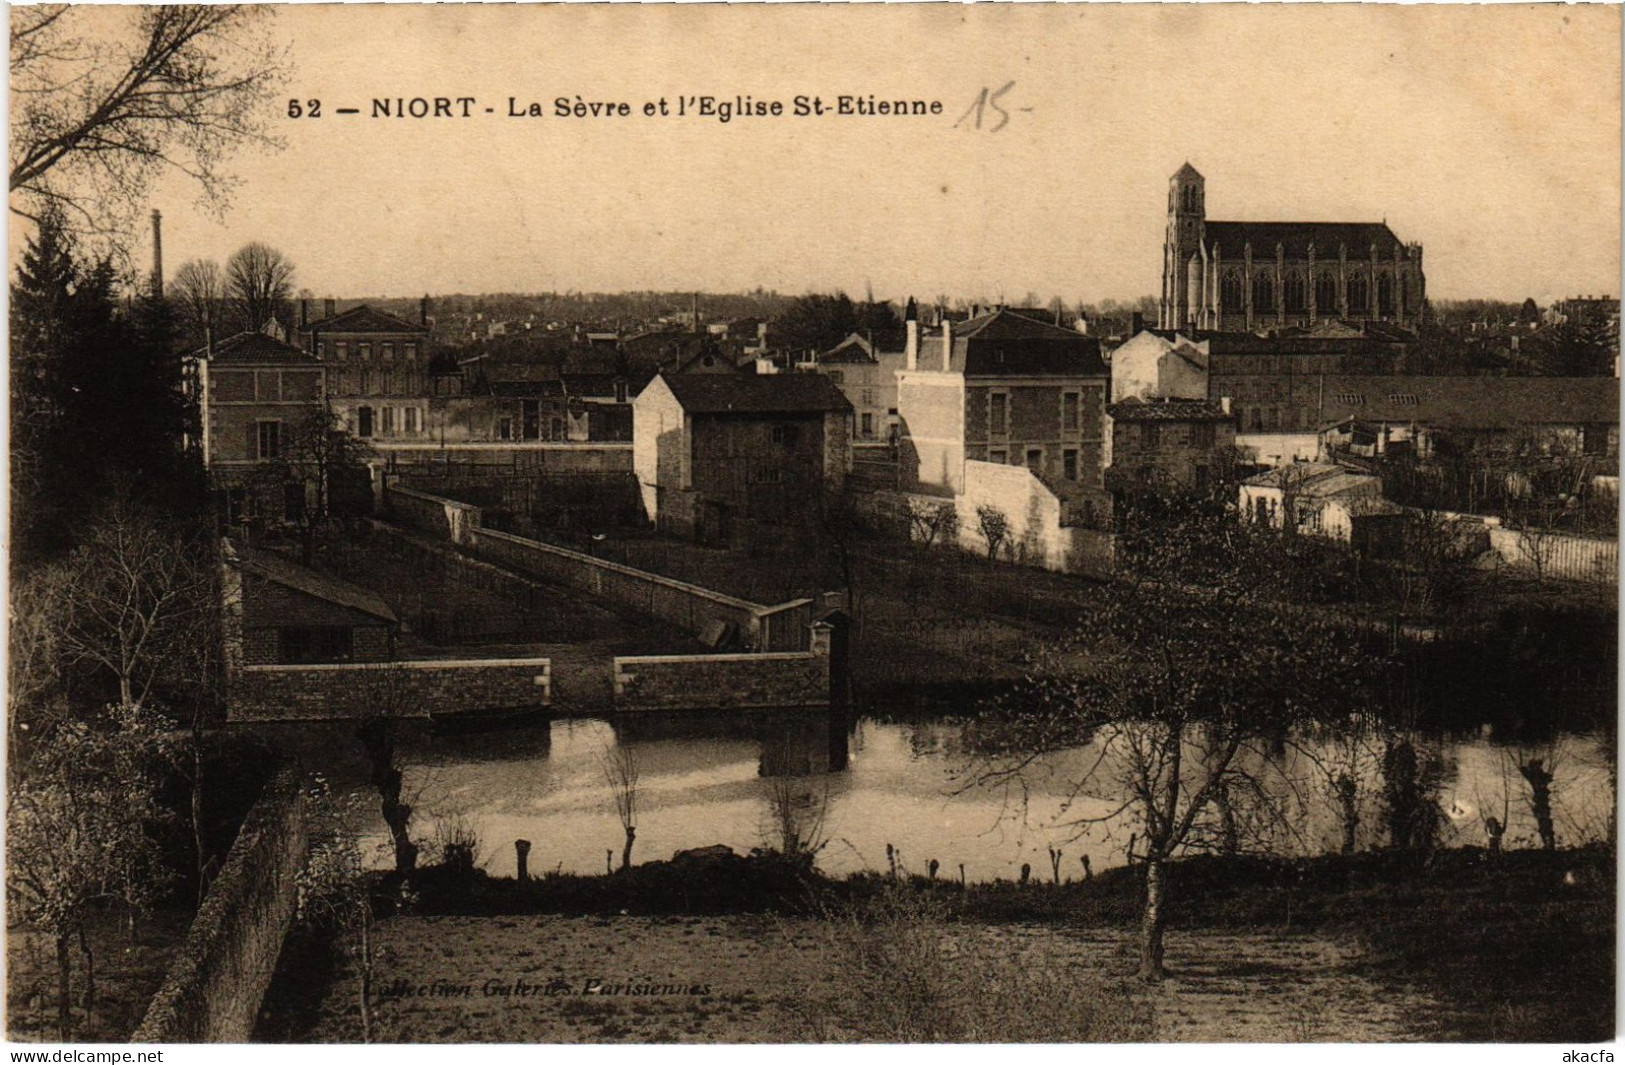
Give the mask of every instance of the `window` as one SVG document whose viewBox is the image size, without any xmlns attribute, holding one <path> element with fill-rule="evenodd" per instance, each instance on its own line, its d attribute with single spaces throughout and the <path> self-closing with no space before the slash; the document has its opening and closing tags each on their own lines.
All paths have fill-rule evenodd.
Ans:
<svg viewBox="0 0 1625 1065">
<path fill-rule="evenodd" d="M 1080 394 L 1076 392 L 1064 392 L 1062 398 L 1062 431 L 1067 432 L 1074 432 L 1080 429 Z"/>
<path fill-rule="evenodd" d="M 1283 288 L 1285 311 L 1290 314 L 1303 314 L 1307 309 L 1307 300 L 1306 287 L 1303 277 L 1298 274 L 1291 274 L 1286 279 Z"/>
<path fill-rule="evenodd" d="M 499 419 L 498 428 L 498 439 L 503 440 L 511 440 L 513 437 L 513 419 L 510 417 L 503 417 Z"/>
<path fill-rule="evenodd" d="M 873 407 L 876 403 L 875 394 L 875 390 L 871 388 L 862 389 L 861 398 L 862 405 Z"/>
<path fill-rule="evenodd" d="M 1275 288 L 1273 279 L 1268 273 L 1255 275 L 1253 279 L 1253 307 L 1255 314 L 1275 314 Z"/>
<path fill-rule="evenodd" d="M 415 361 L 418 351 L 418 345 L 414 342 L 404 342 L 402 345 L 403 356 L 406 361 Z"/>
<path fill-rule="evenodd" d="M 341 340 L 333 342 L 335 357 L 338 361 L 345 361 L 348 357 L 348 342 Z"/>
<path fill-rule="evenodd" d="M 1317 315 L 1324 317 L 1339 314 L 1338 284 L 1335 275 L 1330 272 L 1321 272 L 1315 281 L 1315 299 Z"/>
<path fill-rule="evenodd" d="M 415 407 L 408 407 L 403 409 L 403 429 L 406 433 L 415 434 L 420 431 L 420 410 Z"/>
<path fill-rule="evenodd" d="M 279 628 L 279 661 L 284 664 L 304 664 L 342 662 L 351 660 L 353 656 L 352 630 L 348 627 L 334 626 L 305 626 Z"/>
<path fill-rule="evenodd" d="M 1392 278 L 1387 273 L 1378 277 L 1377 286 L 1378 313 L 1386 317 L 1393 314 L 1394 295 Z"/>
<path fill-rule="evenodd" d="M 1078 477 L 1078 449 L 1067 448 L 1063 450 L 1063 478 L 1068 481 L 1076 481 Z"/>
<path fill-rule="evenodd" d="M 256 422 L 257 439 L 256 457 L 261 460 L 275 459 L 280 456 L 280 421 L 269 420 Z"/>
<path fill-rule="evenodd" d="M 1152 449 L 1160 446 L 1160 425 L 1148 422 L 1141 425 L 1141 445 L 1147 449 Z"/>
<path fill-rule="evenodd" d="M 373 409 L 369 406 L 362 406 L 357 408 L 356 415 L 357 437 L 367 438 L 373 436 Z"/>
<path fill-rule="evenodd" d="M 1264 427 L 1264 421 L 1263 408 L 1254 406 L 1251 410 L 1251 426 L 1254 432 L 1261 432 Z"/>
<path fill-rule="evenodd" d="M 357 347 L 358 358 L 365 360 L 370 359 L 372 352 L 372 346 L 370 342 L 358 342 Z"/>
<path fill-rule="evenodd" d="M 387 406 L 382 408 L 382 435 L 392 435 L 395 430 L 395 418 L 396 408 Z"/>
<path fill-rule="evenodd" d="M 1026 465 L 1029 470 L 1035 474 L 1041 473 L 1043 466 L 1043 453 L 1042 449 L 1028 449 L 1026 452 Z"/>
<path fill-rule="evenodd" d="M 1209 422 L 1201 422 L 1191 425 L 1191 447 L 1201 449 L 1211 449 L 1214 445 L 1214 425 Z"/>
<path fill-rule="evenodd" d="M 1006 464 L 1008 460 L 1008 452 L 1004 449 L 1000 448 L 998 449 L 990 449 L 987 454 L 987 462 L 994 464 Z"/>
<path fill-rule="evenodd" d="M 373 394 L 373 378 L 372 371 L 364 369 L 359 372 L 359 381 L 358 394 L 367 395 Z"/>
<path fill-rule="evenodd" d="M 872 439 L 874 435 L 874 430 L 873 417 L 872 413 L 866 412 L 861 415 L 861 436 L 865 439 Z"/>
<path fill-rule="evenodd" d="M 626 381 L 618 379 L 615 383 L 615 401 L 618 403 L 625 403 L 628 399 L 628 386 Z"/>
<path fill-rule="evenodd" d="M 774 444 L 785 446 L 794 446 L 799 440 L 799 427 L 795 425 L 778 424 L 771 427 L 771 439 Z"/>
<path fill-rule="evenodd" d="M 1004 392 L 994 392 L 989 394 L 989 432 L 993 434 L 1006 434 L 1009 430 L 1009 394 Z"/>
<path fill-rule="evenodd" d="M 1347 290 L 1349 313 L 1356 316 L 1368 313 L 1369 289 L 1366 277 L 1357 274 L 1348 280 Z"/>
<path fill-rule="evenodd" d="M 381 342 L 380 349 L 381 359 L 388 361 L 393 361 L 395 352 L 393 342 Z"/>
<path fill-rule="evenodd" d="M 1243 282 L 1239 273 L 1229 272 L 1222 277 L 1220 285 L 1220 313 L 1229 314 L 1238 314 L 1244 310 Z"/>
</svg>

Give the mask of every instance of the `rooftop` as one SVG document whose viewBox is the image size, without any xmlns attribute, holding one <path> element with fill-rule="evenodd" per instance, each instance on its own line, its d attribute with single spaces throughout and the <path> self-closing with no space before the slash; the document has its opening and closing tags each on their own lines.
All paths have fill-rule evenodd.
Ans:
<svg viewBox="0 0 1625 1065">
<path fill-rule="evenodd" d="M 321 365 L 314 357 L 297 347 L 258 331 L 248 331 L 239 333 L 216 342 L 210 347 L 193 352 L 193 358 L 207 358 L 213 363 L 256 365 L 285 364 Z"/>
<path fill-rule="evenodd" d="M 340 579 L 297 564 L 279 555 L 227 539 L 226 544 L 228 557 L 234 553 L 242 569 L 310 596 L 373 616 L 392 624 L 399 623 L 395 613 L 383 599 L 370 591 Z"/>
<path fill-rule="evenodd" d="M 686 411 L 693 413 L 732 414 L 810 413 L 816 412 L 849 411 L 851 404 L 825 375 L 810 373 L 780 374 L 678 374 L 662 373 L 658 379 L 663 381 Z"/>
<path fill-rule="evenodd" d="M 326 333 L 428 333 L 426 327 L 375 309 L 368 305 L 362 305 L 323 319 L 309 322 L 301 328 L 306 332 L 315 331 Z"/>
<path fill-rule="evenodd" d="M 1137 397 L 1130 397 L 1122 401 L 1108 406 L 1107 413 L 1116 420 L 1140 422 L 1153 421 L 1185 422 L 1196 421 L 1234 421 L 1235 415 L 1224 410 L 1222 404 L 1216 401 L 1187 399 L 1166 399 L 1144 400 Z"/>
</svg>

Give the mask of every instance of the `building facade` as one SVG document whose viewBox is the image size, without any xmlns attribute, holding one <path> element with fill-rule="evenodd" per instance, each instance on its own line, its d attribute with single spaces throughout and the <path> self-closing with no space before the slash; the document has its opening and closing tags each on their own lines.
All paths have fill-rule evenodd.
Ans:
<svg viewBox="0 0 1625 1065">
<path fill-rule="evenodd" d="M 1235 455 L 1235 419 L 1227 403 L 1196 399 L 1157 399 L 1148 401 L 1132 397 L 1107 407 L 1111 426 L 1107 485 L 1119 501 L 1126 495 L 1146 493 L 1162 496 L 1210 496 L 1220 488 L 1232 471 L 1233 463 L 1225 460 Z"/>
<path fill-rule="evenodd" d="M 298 333 L 301 346 L 328 368 L 328 399 L 347 430 L 362 440 L 428 440 L 430 433 L 426 411 L 432 390 L 429 373 L 428 330 L 426 324 L 409 322 L 364 305 L 302 324 Z"/>
<path fill-rule="evenodd" d="M 262 484 L 251 500 L 249 488 L 260 469 L 284 466 L 292 440 L 314 419 L 324 417 L 327 410 L 326 368 L 307 352 L 260 332 L 241 332 L 186 357 L 182 379 L 199 412 L 199 436 L 188 444 L 197 447 L 212 488 L 218 495 L 225 520 L 233 523 L 249 515 L 277 520 L 304 504 L 304 484 L 289 484 L 268 492 Z"/>
<path fill-rule="evenodd" d="M 906 339 L 904 334 L 867 336 L 854 333 L 830 350 L 819 354 L 810 368 L 829 377 L 854 408 L 854 441 L 858 443 L 892 443 L 897 439 L 899 417 L 897 395 L 897 372 L 905 367 Z"/>
<path fill-rule="evenodd" d="M 633 405 L 633 461 L 647 517 L 662 529 L 711 543 L 734 544 L 754 525 L 798 524 L 813 519 L 824 492 L 842 486 L 851 464 L 851 406 L 825 376 L 808 374 L 662 374 L 640 392 Z"/>
<path fill-rule="evenodd" d="M 922 336 L 917 320 L 908 319 L 904 366 L 897 374 L 899 426 L 899 484 L 904 490 L 955 496 L 964 492 L 967 460 L 1025 467 L 1076 513 L 1070 520 L 1084 522 L 1110 504 L 1103 483 L 1107 373 L 1097 339 L 1003 309 L 959 323 L 944 320 L 933 335 Z"/>
<path fill-rule="evenodd" d="M 1349 223 L 1208 221 L 1205 211 L 1205 178 L 1187 162 L 1170 180 L 1159 318 L 1160 328 L 1258 332 L 1293 327 L 1309 327 L 1332 320 L 1390 322 L 1409 328 L 1418 322 L 1426 294 L 1421 244 L 1404 244 L 1384 222 Z"/>
</svg>

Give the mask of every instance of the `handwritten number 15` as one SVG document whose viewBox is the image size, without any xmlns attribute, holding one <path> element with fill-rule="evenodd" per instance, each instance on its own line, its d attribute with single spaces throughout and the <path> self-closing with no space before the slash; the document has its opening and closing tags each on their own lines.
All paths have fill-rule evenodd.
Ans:
<svg viewBox="0 0 1625 1065">
<path fill-rule="evenodd" d="M 978 130 L 984 129 L 984 119 L 992 121 L 989 111 L 997 113 L 997 123 L 987 127 L 987 132 L 997 132 L 1009 123 L 1009 114 L 999 103 L 1002 97 L 1015 86 L 1015 82 L 1011 80 L 995 91 L 983 87 L 971 105 L 955 123 L 953 128 L 958 128 L 974 116 L 971 128 Z"/>
</svg>

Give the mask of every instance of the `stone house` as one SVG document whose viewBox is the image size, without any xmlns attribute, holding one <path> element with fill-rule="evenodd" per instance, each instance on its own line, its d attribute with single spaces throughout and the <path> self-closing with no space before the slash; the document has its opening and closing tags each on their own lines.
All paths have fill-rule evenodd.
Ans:
<svg viewBox="0 0 1625 1065">
<path fill-rule="evenodd" d="M 633 403 L 633 462 L 647 517 L 660 528 L 713 543 L 735 543 L 751 525 L 797 524 L 812 520 L 823 491 L 841 486 L 851 465 L 851 405 L 825 376 L 812 374 L 662 373 L 647 385 Z"/>
<path fill-rule="evenodd" d="M 277 521 L 305 503 L 305 485 L 289 483 L 280 493 L 249 492 L 256 471 L 268 464 L 284 462 L 289 442 L 302 425 L 327 411 L 326 368 L 307 352 L 260 332 L 243 332 L 211 344 L 183 359 L 183 385 L 199 409 L 199 434 L 187 444 L 197 449 L 226 521 L 233 523 L 250 516 Z"/>
<path fill-rule="evenodd" d="M 916 319 L 907 319 L 904 368 L 897 372 L 899 427 L 899 485 L 905 491 L 954 496 L 964 493 L 967 460 L 1024 467 L 1063 502 L 1069 521 L 1087 522 L 1110 505 L 1104 486 L 1105 414 L 1108 375 L 1097 338 L 1001 309 L 958 323 L 945 319 L 930 336 L 923 336 Z"/>
<path fill-rule="evenodd" d="M 1383 499 L 1381 479 L 1373 475 L 1357 473 L 1332 463 L 1296 463 L 1273 468 L 1241 482 L 1238 495 L 1239 516 L 1243 521 L 1351 542 L 1357 520 L 1366 517 L 1389 517 L 1402 513 L 1399 507 Z"/>
<path fill-rule="evenodd" d="M 329 401 L 347 429 L 361 440 L 426 440 L 431 437 L 425 413 L 433 387 L 429 376 L 428 325 L 407 321 L 365 305 L 334 314 L 332 301 L 328 301 L 328 315 L 316 321 L 302 321 L 297 333 L 302 347 L 328 368 Z M 427 317 L 426 300 L 420 317 Z"/>
<path fill-rule="evenodd" d="M 1206 496 L 1220 488 L 1232 469 L 1236 435 L 1235 420 L 1227 402 L 1196 399 L 1142 399 L 1132 396 L 1106 408 L 1111 427 L 1106 482 L 1116 498 L 1139 493 Z"/>
<path fill-rule="evenodd" d="M 369 591 L 295 563 L 279 555 L 227 540 L 223 545 L 226 655 L 230 666 L 318 664 L 389 661 L 394 658 L 399 621 L 386 602 Z"/>
</svg>

